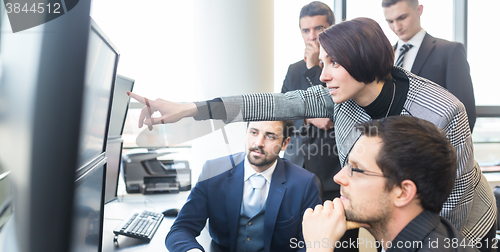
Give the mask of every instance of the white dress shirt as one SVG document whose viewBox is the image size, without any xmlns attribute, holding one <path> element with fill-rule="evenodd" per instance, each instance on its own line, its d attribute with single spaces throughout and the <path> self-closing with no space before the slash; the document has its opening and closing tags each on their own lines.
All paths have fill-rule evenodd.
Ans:
<svg viewBox="0 0 500 252">
<path fill-rule="evenodd" d="M 264 172 L 260 173 L 266 180 L 265 184 L 261 190 L 262 195 L 262 205 L 264 205 L 267 199 L 268 194 L 273 173 L 277 164 L 277 160 L 276 160 L 271 167 L 270 167 L 266 170 Z M 254 189 L 253 188 L 249 180 L 249 177 L 257 173 L 251 166 L 248 160 L 248 156 L 245 156 L 244 171 L 244 190 L 243 194 L 244 196 L 246 191 L 251 191 Z"/>
<path fill-rule="evenodd" d="M 395 59 L 398 59 L 400 52 L 401 47 L 405 44 L 410 44 L 414 46 L 405 54 L 403 62 L 403 68 L 409 71 L 411 71 L 411 69 L 413 65 L 420 47 L 425 36 L 426 32 L 423 28 L 418 33 L 414 35 L 411 39 L 406 42 L 405 42 L 400 39 L 399 39 L 397 43 L 397 47 L 395 51 Z"/>
<path fill-rule="evenodd" d="M 268 194 L 272 178 L 272 176 L 277 164 L 277 159 L 270 168 L 259 174 L 261 174 L 266 180 L 266 183 L 261 190 L 262 196 L 262 205 L 264 205 L 267 199 Z M 251 166 L 248 160 L 248 156 L 245 156 L 244 171 L 244 192 L 250 190 L 254 190 L 253 189 L 249 180 L 249 177 L 257 173 Z M 196 248 L 197 249 L 191 249 L 186 252 L 200 252 L 202 251 Z"/>
</svg>

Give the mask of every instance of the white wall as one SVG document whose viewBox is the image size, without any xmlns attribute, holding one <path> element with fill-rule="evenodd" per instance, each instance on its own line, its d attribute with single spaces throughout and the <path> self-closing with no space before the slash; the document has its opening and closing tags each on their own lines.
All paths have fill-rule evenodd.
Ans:
<svg viewBox="0 0 500 252">
<path fill-rule="evenodd" d="M 140 2 L 127 0 L 93 1 L 91 16 L 103 30 L 120 51 L 121 57 L 118 69 L 118 73 L 136 80 L 134 92 L 152 99 L 161 98 L 168 100 L 182 102 L 204 100 L 222 96 L 261 92 L 273 92 L 274 60 L 274 18 L 274 1 L 262 0 L 235 1 L 231 0 L 187 0 L 179 1 L 149 0 Z M 193 155 L 190 161 L 195 180 L 205 160 L 227 155 L 231 152 L 243 151 L 246 123 L 225 126 L 225 130 L 228 136 L 229 144 L 225 142 L 220 130 L 191 141 Z M 138 116 L 132 124 L 137 125 Z"/>
</svg>

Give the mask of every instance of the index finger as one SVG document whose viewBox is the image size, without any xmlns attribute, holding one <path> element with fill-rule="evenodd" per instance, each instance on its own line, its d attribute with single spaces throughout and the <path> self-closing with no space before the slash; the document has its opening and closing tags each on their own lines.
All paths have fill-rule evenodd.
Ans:
<svg viewBox="0 0 500 252">
<path fill-rule="evenodd" d="M 143 104 L 144 105 L 146 105 L 146 99 L 143 97 L 137 94 L 131 92 L 127 92 L 128 96 L 129 96 L 134 99 Z"/>
<path fill-rule="evenodd" d="M 330 212 L 334 210 L 334 208 L 335 208 L 333 203 L 331 202 L 333 201 L 327 200 L 326 200 L 323 205 L 323 208 L 324 212 Z"/>
<path fill-rule="evenodd" d="M 314 47 L 312 48 L 316 48 L 319 47 L 320 43 L 319 45 L 319 41 L 315 40 L 317 41 L 310 41 L 306 42 L 306 47 L 309 46 Z"/>
<path fill-rule="evenodd" d="M 143 124 L 144 119 L 151 119 L 151 115 L 153 114 L 150 107 L 149 100 L 146 98 L 134 93 L 127 91 L 127 95 L 132 98 L 136 100 L 144 105 L 146 105 L 147 112 L 143 109 L 141 112 L 141 114 L 139 120 L 139 128 L 141 128 Z M 152 125 L 148 125 L 148 128 L 151 132 L 152 128 L 153 130 Z"/>
<path fill-rule="evenodd" d="M 313 214 L 314 210 L 311 208 L 307 208 L 304 213 L 303 218 L 307 218 L 309 215 Z"/>
<path fill-rule="evenodd" d="M 342 212 L 344 211 L 344 207 L 342 201 L 341 202 L 340 198 L 335 198 L 333 201 L 334 209 L 341 210 Z"/>
<path fill-rule="evenodd" d="M 307 46 L 311 46 L 315 43 L 312 41 L 307 41 L 306 44 L 306 48 Z"/>
<path fill-rule="evenodd" d="M 346 221 L 346 229 L 349 230 L 363 227 L 366 228 L 370 228 L 371 226 L 369 224 L 356 222 L 350 221 Z"/>
</svg>

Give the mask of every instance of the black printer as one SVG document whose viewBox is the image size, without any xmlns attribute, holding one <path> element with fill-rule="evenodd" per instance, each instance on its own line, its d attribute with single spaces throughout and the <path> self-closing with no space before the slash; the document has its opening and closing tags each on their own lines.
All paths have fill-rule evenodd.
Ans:
<svg viewBox="0 0 500 252">
<path fill-rule="evenodd" d="M 189 166 L 189 162 L 185 160 L 159 160 L 158 157 L 173 153 L 164 148 L 155 150 L 147 149 L 137 149 L 130 151 L 124 156 L 123 165 L 124 177 L 126 185 L 126 191 L 129 193 L 158 193 L 186 191 L 191 190 L 191 170 Z"/>
</svg>

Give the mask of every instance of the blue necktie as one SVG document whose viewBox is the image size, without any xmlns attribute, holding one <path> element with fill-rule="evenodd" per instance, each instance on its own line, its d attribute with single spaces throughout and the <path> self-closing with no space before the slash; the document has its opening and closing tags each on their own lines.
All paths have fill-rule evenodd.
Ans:
<svg viewBox="0 0 500 252">
<path fill-rule="evenodd" d="M 266 180 L 261 174 L 255 174 L 248 178 L 251 185 L 253 189 L 246 192 L 244 196 L 243 213 L 251 218 L 261 211 L 262 207 L 262 189 L 266 182 Z"/>
<path fill-rule="evenodd" d="M 401 48 L 400 49 L 400 53 L 397 60 L 396 61 L 395 66 L 403 67 L 403 62 L 405 55 L 413 46 L 414 45 L 408 44 L 403 44 Z"/>
</svg>

